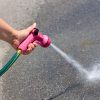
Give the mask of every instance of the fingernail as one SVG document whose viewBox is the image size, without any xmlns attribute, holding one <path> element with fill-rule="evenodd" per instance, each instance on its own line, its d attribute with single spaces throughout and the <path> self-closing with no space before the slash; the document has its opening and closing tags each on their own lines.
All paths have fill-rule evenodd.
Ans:
<svg viewBox="0 0 100 100">
<path fill-rule="evenodd" d="M 33 27 L 36 27 L 36 23 L 32 24 L 35 26 Z"/>
<path fill-rule="evenodd" d="M 36 43 L 33 43 L 35 47 L 39 44 Z"/>
</svg>

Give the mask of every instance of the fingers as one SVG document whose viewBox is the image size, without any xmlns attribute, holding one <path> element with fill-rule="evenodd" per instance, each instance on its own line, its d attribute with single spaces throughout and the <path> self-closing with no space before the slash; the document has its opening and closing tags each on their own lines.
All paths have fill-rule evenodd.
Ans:
<svg viewBox="0 0 100 100">
<path fill-rule="evenodd" d="M 36 23 L 34 23 L 34 24 L 27 28 L 28 33 L 29 33 L 34 29 L 32 28 L 36 28 Z"/>
<path fill-rule="evenodd" d="M 17 40 L 13 40 L 12 44 L 11 44 L 14 48 L 15 49 L 17 50 L 18 45 L 19 47 L 20 42 Z"/>
<path fill-rule="evenodd" d="M 28 46 L 28 48 L 25 54 L 26 55 L 30 53 L 34 50 L 37 45 L 36 43 L 30 43 Z"/>
</svg>

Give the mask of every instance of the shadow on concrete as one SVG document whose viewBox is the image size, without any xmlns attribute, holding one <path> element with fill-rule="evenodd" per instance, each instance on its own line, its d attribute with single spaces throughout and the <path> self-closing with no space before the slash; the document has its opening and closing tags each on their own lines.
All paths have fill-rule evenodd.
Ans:
<svg viewBox="0 0 100 100">
<path fill-rule="evenodd" d="M 79 83 L 75 84 L 70 85 L 72 86 L 67 87 L 62 91 L 59 92 L 59 93 L 47 98 L 41 99 L 44 100 L 52 100 L 66 93 L 67 92 L 68 92 L 73 89 L 77 87 L 80 87 L 82 85 Z"/>
</svg>

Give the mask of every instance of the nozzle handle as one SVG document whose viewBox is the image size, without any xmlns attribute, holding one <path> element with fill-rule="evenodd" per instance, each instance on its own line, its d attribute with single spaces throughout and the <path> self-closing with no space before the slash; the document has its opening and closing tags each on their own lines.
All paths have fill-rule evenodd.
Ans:
<svg viewBox="0 0 100 100">
<path fill-rule="evenodd" d="M 38 35 L 38 31 L 40 31 L 38 29 L 34 28 L 32 32 L 25 38 L 19 46 L 18 49 L 22 50 L 22 53 L 25 54 L 28 46 L 29 44 L 34 42 L 35 40 L 35 36 Z"/>
</svg>

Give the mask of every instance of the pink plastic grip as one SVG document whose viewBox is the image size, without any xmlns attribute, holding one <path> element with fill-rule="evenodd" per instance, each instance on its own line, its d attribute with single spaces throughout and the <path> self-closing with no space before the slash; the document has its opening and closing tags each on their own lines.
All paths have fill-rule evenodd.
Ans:
<svg viewBox="0 0 100 100">
<path fill-rule="evenodd" d="M 24 54 L 25 54 L 26 51 L 29 44 L 33 42 L 34 42 L 34 36 L 32 32 L 31 34 L 29 34 L 27 38 L 19 45 L 18 49 L 21 49 Z"/>
</svg>

